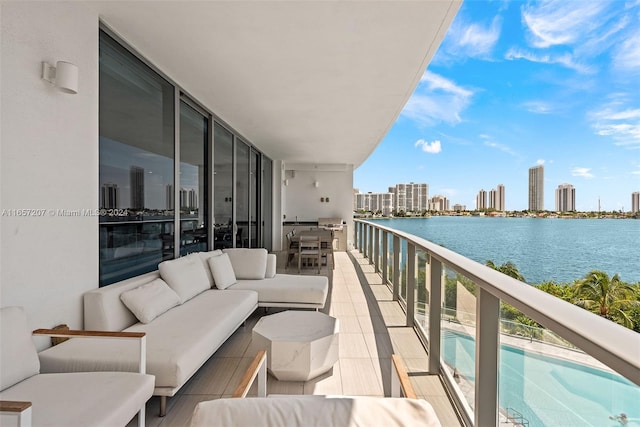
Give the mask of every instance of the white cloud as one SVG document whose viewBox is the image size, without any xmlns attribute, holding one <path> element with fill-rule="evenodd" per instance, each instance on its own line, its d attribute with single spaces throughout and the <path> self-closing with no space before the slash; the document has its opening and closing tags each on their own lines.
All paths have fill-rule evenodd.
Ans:
<svg viewBox="0 0 640 427">
<path fill-rule="evenodd" d="M 536 165 L 544 165 L 545 161 L 544 159 L 539 159 L 536 161 Z"/>
<path fill-rule="evenodd" d="M 640 67 L 640 34 L 636 34 L 635 36 L 625 39 L 617 48 L 613 56 L 613 65 L 617 68 L 632 70 L 638 70 Z"/>
<path fill-rule="evenodd" d="M 640 149 L 640 108 L 626 108 L 621 101 L 614 101 L 600 110 L 592 112 L 589 115 L 592 121 L 592 126 L 597 135 L 612 137 L 615 145 L 633 149 Z"/>
<path fill-rule="evenodd" d="M 479 137 L 484 140 L 484 145 L 488 147 L 497 149 L 513 156 L 517 156 L 517 153 L 512 150 L 509 146 L 493 141 L 491 137 L 489 135 L 483 134 Z"/>
<path fill-rule="evenodd" d="M 449 30 L 442 47 L 445 56 L 449 56 L 461 59 L 474 58 L 485 58 L 490 56 L 500 36 L 501 31 L 502 19 L 497 15 L 490 24 L 486 25 L 475 22 L 467 22 L 462 18 L 456 19 Z"/>
<path fill-rule="evenodd" d="M 421 79 L 418 87 L 403 109 L 402 114 L 407 117 L 427 126 L 443 122 L 453 125 L 462 121 L 460 114 L 469 104 L 474 93 L 457 85 L 452 81 L 429 71 L 425 71 Z"/>
<path fill-rule="evenodd" d="M 574 167 L 572 170 L 572 176 L 581 177 L 583 177 L 589 179 L 594 178 L 594 176 L 591 172 L 591 168 L 579 167 Z"/>
<path fill-rule="evenodd" d="M 546 48 L 557 45 L 572 45 L 588 39 L 590 35 L 603 25 L 607 19 L 603 19 L 604 13 L 609 6 L 607 2 L 601 1 L 581 1 L 548 0 L 524 5 L 521 9 L 523 22 L 529 31 L 530 42 L 536 48 Z"/>
<path fill-rule="evenodd" d="M 523 106 L 527 111 L 538 114 L 549 114 L 553 112 L 555 108 L 550 104 L 546 102 L 542 101 L 531 101 L 523 103 Z"/>
<path fill-rule="evenodd" d="M 417 141 L 416 140 L 415 147 L 421 147 L 422 151 L 432 154 L 436 154 L 441 152 L 442 148 L 441 147 L 441 143 L 439 140 L 435 140 L 431 142 L 428 142 L 422 139 L 421 139 Z"/>
<path fill-rule="evenodd" d="M 515 48 L 511 48 L 505 55 L 505 59 L 510 60 L 514 60 L 523 59 L 531 62 L 551 64 L 558 64 L 570 69 L 572 69 L 580 73 L 587 74 L 592 73 L 595 71 L 593 67 L 581 64 L 575 61 L 573 55 L 568 53 L 550 55 L 552 54 L 539 54 Z"/>
</svg>

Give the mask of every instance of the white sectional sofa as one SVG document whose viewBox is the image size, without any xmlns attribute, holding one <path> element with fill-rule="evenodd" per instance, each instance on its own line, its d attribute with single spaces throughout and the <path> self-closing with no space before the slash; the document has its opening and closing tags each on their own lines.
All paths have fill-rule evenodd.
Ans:
<svg viewBox="0 0 640 427">
<path fill-rule="evenodd" d="M 160 414 L 164 415 L 166 408 L 166 397 L 174 395 L 187 381 L 259 306 L 324 308 L 328 290 L 328 281 L 326 277 L 275 274 L 275 256 L 262 249 L 229 249 L 197 253 L 159 264 L 159 270 L 88 292 L 84 296 L 85 330 L 146 332 L 147 339 L 147 372 L 156 376 L 154 395 L 161 396 Z M 106 342 L 89 339 L 79 340 L 73 339 L 39 353 L 42 372 L 95 371 L 116 367 L 122 370 L 135 371 L 135 350 L 118 342 Z"/>
</svg>

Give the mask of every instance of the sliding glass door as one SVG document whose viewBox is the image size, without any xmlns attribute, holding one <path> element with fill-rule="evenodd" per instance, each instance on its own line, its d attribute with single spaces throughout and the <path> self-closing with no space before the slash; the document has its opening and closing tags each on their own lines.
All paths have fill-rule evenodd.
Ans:
<svg viewBox="0 0 640 427">
<path fill-rule="evenodd" d="M 180 101 L 180 150 L 179 189 L 172 189 L 173 193 L 170 197 L 176 197 L 179 202 L 180 246 L 180 255 L 207 250 L 208 225 L 207 216 L 208 212 L 207 171 L 207 164 L 209 121 L 208 115 L 200 111 L 197 106 L 191 105 L 185 100 Z"/>
</svg>

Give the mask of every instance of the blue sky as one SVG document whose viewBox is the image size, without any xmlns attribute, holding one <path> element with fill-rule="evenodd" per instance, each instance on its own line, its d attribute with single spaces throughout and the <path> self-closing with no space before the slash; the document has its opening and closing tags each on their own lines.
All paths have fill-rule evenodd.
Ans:
<svg viewBox="0 0 640 427">
<path fill-rule="evenodd" d="M 506 210 L 527 209 L 528 169 L 538 164 L 545 166 L 545 209 L 555 210 L 555 188 L 564 183 L 575 185 L 577 210 L 597 210 L 599 197 L 603 210 L 631 210 L 631 192 L 640 191 L 640 1 L 489 1 L 465 0 L 439 49 L 395 124 L 372 155 L 354 173 L 354 186 L 362 192 L 386 192 L 388 187 L 403 182 L 428 182 L 430 196 L 441 194 L 448 197 L 452 204 L 466 204 L 468 209 L 475 209 L 475 197 L 480 189 L 490 190 L 500 184 L 506 185 Z"/>
</svg>

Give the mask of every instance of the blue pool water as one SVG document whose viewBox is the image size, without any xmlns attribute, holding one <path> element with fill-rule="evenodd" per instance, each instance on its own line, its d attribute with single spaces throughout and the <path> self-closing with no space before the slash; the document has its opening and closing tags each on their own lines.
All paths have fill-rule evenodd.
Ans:
<svg viewBox="0 0 640 427">
<path fill-rule="evenodd" d="M 609 416 L 625 413 L 628 418 L 627 427 L 640 426 L 640 388 L 621 376 L 561 359 L 532 353 L 502 344 L 500 354 L 499 400 L 501 408 L 512 408 L 523 414 L 531 426 L 553 426 L 564 427 L 577 426 L 620 427 L 620 423 L 609 419 Z M 447 331 L 443 335 L 443 356 L 448 365 L 455 367 L 460 376 L 474 383 L 475 377 L 474 357 L 475 351 L 475 342 L 474 338 L 462 333 Z"/>
</svg>

